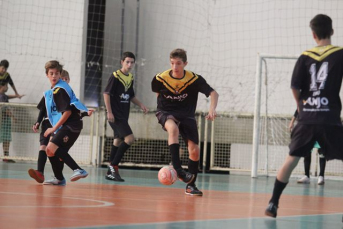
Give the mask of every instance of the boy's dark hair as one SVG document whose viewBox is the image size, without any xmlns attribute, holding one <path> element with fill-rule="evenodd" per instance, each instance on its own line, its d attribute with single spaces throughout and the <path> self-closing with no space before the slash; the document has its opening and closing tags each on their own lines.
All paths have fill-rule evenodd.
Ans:
<svg viewBox="0 0 343 229">
<path fill-rule="evenodd" d="M 333 33 L 332 25 L 332 21 L 330 17 L 326 15 L 322 14 L 317 14 L 310 22 L 310 27 L 313 32 L 317 35 L 318 39 L 323 39 L 330 38 Z"/>
<path fill-rule="evenodd" d="M 9 62 L 5 59 L 3 60 L 1 60 L 0 65 L 1 66 L 2 66 L 6 69 L 8 69 L 9 65 Z"/>
<path fill-rule="evenodd" d="M 123 61 L 128 57 L 129 58 L 133 58 L 135 62 L 135 58 L 136 59 L 134 54 L 131 52 L 124 52 L 122 55 L 121 61 L 122 60 Z"/>
<path fill-rule="evenodd" d="M 50 60 L 52 61 L 49 61 L 45 64 L 46 74 L 48 74 L 49 69 L 57 69 L 61 74 L 63 69 L 63 65 L 61 65 L 58 61 L 54 60 Z"/>
<path fill-rule="evenodd" d="M 183 49 L 177 48 L 179 49 L 174 49 L 170 54 L 170 59 L 179 58 L 184 62 L 187 62 L 187 54 L 185 50 Z"/>
</svg>

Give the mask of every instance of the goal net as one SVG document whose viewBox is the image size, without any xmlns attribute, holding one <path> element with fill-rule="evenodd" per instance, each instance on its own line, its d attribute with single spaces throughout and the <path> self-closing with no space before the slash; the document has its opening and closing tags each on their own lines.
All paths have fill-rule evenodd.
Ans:
<svg viewBox="0 0 343 229">
<path fill-rule="evenodd" d="M 289 124 L 296 110 L 296 105 L 290 88 L 292 72 L 298 57 L 296 56 L 288 56 L 260 54 L 257 59 L 255 104 L 254 123 L 252 170 L 252 178 L 258 175 L 264 175 L 275 174 L 282 165 L 289 152 L 290 134 Z M 342 174 L 343 164 L 339 161 L 329 161 L 327 164 L 325 174 L 338 176 Z M 315 149 L 312 154 L 312 160 L 310 172 L 312 176 L 319 173 L 318 164 L 318 156 Z M 293 174 L 304 174 L 303 158 L 294 170 Z"/>
</svg>

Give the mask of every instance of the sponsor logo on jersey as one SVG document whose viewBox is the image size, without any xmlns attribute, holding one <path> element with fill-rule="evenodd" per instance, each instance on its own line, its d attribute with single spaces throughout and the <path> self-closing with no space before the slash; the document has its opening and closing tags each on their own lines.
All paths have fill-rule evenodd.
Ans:
<svg viewBox="0 0 343 229">
<path fill-rule="evenodd" d="M 129 103 L 130 96 L 131 95 L 122 93 L 120 96 L 121 102 L 124 103 Z"/>
<path fill-rule="evenodd" d="M 326 109 L 329 103 L 329 100 L 325 97 L 310 97 L 306 100 L 303 100 L 303 104 L 304 106 L 307 105 L 320 109 L 319 108 L 325 107 Z"/>
<path fill-rule="evenodd" d="M 184 100 L 188 97 L 188 94 L 186 93 L 184 94 L 172 96 L 170 95 L 164 95 L 165 98 L 171 100 L 175 100 L 180 102 Z"/>
</svg>

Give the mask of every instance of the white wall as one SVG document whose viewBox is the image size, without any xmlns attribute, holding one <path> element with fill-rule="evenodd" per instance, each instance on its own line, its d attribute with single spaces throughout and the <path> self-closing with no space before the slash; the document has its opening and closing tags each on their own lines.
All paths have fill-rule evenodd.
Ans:
<svg viewBox="0 0 343 229">
<path fill-rule="evenodd" d="M 43 93 L 43 91 L 49 89 L 50 85 L 45 73 L 44 65 L 47 61 L 55 59 L 64 65 L 65 69 L 70 73 L 71 81 L 71 85 L 76 95 L 80 97 L 80 90 L 82 55 L 82 40 L 83 30 L 87 28 L 84 24 L 84 0 L 0 0 L 0 7 L 1 11 L 0 18 L 0 29 L 1 33 L 0 38 L 0 59 L 6 59 L 10 62 L 10 66 L 8 70 L 12 77 L 18 92 L 27 95 L 20 100 L 15 99 L 10 102 L 31 103 L 38 103 Z M 7 94 L 13 94 L 12 88 Z"/>
<path fill-rule="evenodd" d="M 254 107 L 256 58 L 257 53 L 268 53 L 288 55 L 298 55 L 305 50 L 315 45 L 308 25 L 311 18 L 318 13 L 325 13 L 333 18 L 335 33 L 332 39 L 334 44 L 343 45 L 342 11 L 343 1 L 337 0 L 324 1 L 320 0 L 274 0 L 242 0 L 238 1 L 218 0 L 139 0 L 139 22 L 138 33 L 136 33 L 137 9 L 137 0 L 125 0 L 125 6 L 123 51 L 136 51 L 136 39 L 138 35 L 138 43 L 136 73 L 136 96 L 151 108 L 156 108 L 156 97 L 151 91 L 150 84 L 153 76 L 169 67 L 169 54 L 172 49 L 180 47 L 187 50 L 189 63 L 187 68 L 205 77 L 210 84 L 220 93 L 218 111 L 252 112 Z M 12 100 L 12 102 L 37 103 L 43 91 L 49 87 L 44 71 L 45 62 L 52 59 L 59 59 L 71 74 L 71 85 L 77 95 L 81 96 L 83 78 L 81 70 L 84 66 L 82 53 L 85 47 L 84 41 L 87 28 L 84 17 L 88 0 L 0 0 L 1 11 L 0 18 L 0 59 L 8 59 L 10 63 L 9 69 L 19 93 L 27 95 L 21 100 Z M 122 1 L 108 0 L 106 10 L 104 39 L 103 88 L 107 82 L 110 73 L 118 68 L 122 41 L 121 24 Z M 280 83 L 278 91 L 286 98 L 291 97 L 288 80 Z M 198 110 L 207 111 L 209 102 L 202 94 L 199 98 Z M 285 100 L 289 106 L 294 106 L 292 101 Z M 289 72 L 284 77 L 291 77 Z M 14 93 L 10 90 L 8 94 Z"/>
</svg>

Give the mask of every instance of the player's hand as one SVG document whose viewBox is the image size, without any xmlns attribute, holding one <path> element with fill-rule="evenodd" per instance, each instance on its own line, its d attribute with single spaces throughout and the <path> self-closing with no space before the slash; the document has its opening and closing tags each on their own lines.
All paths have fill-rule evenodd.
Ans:
<svg viewBox="0 0 343 229">
<path fill-rule="evenodd" d="M 24 95 L 25 97 L 25 95 L 26 94 L 22 95 L 17 94 L 17 96 L 16 94 L 17 98 L 21 99 Z"/>
<path fill-rule="evenodd" d="M 292 133 L 293 126 L 293 122 L 291 122 L 288 127 L 290 133 L 291 131 Z"/>
<path fill-rule="evenodd" d="M 87 113 L 88 113 L 88 116 L 92 116 L 92 115 L 94 111 L 95 110 L 91 110 L 89 109 Z"/>
<path fill-rule="evenodd" d="M 217 116 L 217 112 L 214 110 L 210 110 L 207 116 L 206 115 L 206 119 L 213 121 Z"/>
<path fill-rule="evenodd" d="M 149 109 L 142 104 L 140 107 L 141 109 L 144 113 L 145 114 L 147 114 L 149 110 Z"/>
<path fill-rule="evenodd" d="M 115 122 L 115 118 L 113 114 L 113 113 L 108 112 L 107 114 L 107 118 L 109 122 Z"/>
<path fill-rule="evenodd" d="M 53 128 L 49 128 L 45 131 L 44 136 L 45 137 L 47 137 L 54 132 L 54 129 Z"/>
<path fill-rule="evenodd" d="M 32 129 L 36 134 L 38 132 L 39 128 L 39 123 L 38 122 L 34 124 L 32 128 Z"/>
</svg>

